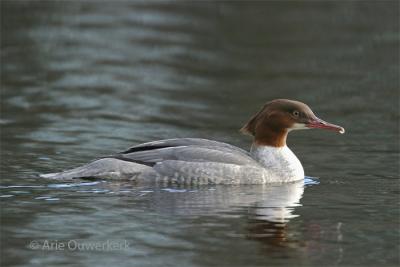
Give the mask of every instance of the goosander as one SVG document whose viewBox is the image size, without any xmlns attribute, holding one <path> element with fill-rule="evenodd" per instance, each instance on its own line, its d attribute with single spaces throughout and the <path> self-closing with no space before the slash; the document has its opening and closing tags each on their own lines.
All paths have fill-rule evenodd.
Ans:
<svg viewBox="0 0 400 267">
<path fill-rule="evenodd" d="M 304 179 L 304 170 L 299 160 L 286 144 L 287 135 L 290 131 L 295 130 L 315 128 L 330 130 L 343 134 L 345 131 L 343 127 L 326 122 L 318 118 L 308 106 L 302 102 L 285 99 L 277 99 L 266 103 L 241 129 L 242 133 L 253 136 L 253 142 L 249 152 L 226 143 L 206 139 L 194 138 L 184 138 L 160 140 L 137 145 L 119 153 L 101 158 L 79 167 L 61 172 L 39 175 L 44 178 L 63 179 L 86 178 L 111 179 L 129 179 L 141 182 L 158 182 L 184 184 L 258 184 L 291 182 Z"/>
</svg>

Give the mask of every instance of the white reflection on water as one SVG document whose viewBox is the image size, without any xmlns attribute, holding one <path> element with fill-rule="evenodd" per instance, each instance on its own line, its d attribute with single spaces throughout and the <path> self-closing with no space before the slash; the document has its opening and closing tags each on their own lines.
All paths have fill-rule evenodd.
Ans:
<svg viewBox="0 0 400 267">
<path fill-rule="evenodd" d="M 212 217 L 219 218 L 219 223 L 235 220 L 243 220 L 244 218 L 245 223 L 241 229 L 232 232 L 228 230 L 229 235 L 258 241 L 269 246 L 278 247 L 298 247 L 297 241 L 292 237 L 291 232 L 287 227 L 289 221 L 299 216 L 295 212 L 296 207 L 300 206 L 306 183 L 303 180 L 296 183 L 237 186 L 188 187 L 175 187 L 152 189 L 152 193 L 139 195 L 139 198 L 149 202 L 148 203 L 156 213 L 174 217 L 192 218 L 197 220 L 197 218 Z M 319 183 L 313 178 L 307 177 L 308 185 Z M 141 192 L 150 190 L 142 189 Z"/>
<path fill-rule="evenodd" d="M 173 213 L 177 215 L 207 215 L 232 216 L 232 212 L 240 210 L 247 209 L 250 217 L 277 223 L 284 223 L 297 216 L 293 214 L 294 207 L 301 205 L 299 203 L 304 191 L 304 183 L 301 181 L 296 183 L 273 185 L 269 184 L 253 186 L 254 185 L 242 186 L 216 186 L 212 188 L 199 188 L 195 190 L 197 188 L 163 188 L 154 192 L 150 197 L 158 212 L 163 213 Z M 171 193 L 168 196 L 165 192 Z"/>
</svg>

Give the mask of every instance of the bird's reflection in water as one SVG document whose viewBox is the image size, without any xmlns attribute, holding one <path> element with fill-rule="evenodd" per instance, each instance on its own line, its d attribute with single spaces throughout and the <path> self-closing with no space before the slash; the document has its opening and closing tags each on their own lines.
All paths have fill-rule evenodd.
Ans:
<svg viewBox="0 0 400 267">
<path fill-rule="evenodd" d="M 295 183 L 281 184 L 250 185 L 184 186 L 145 186 L 136 184 L 118 183 L 107 184 L 108 188 L 114 191 L 126 192 L 128 189 L 137 194 L 136 198 L 129 197 L 130 201 L 139 201 L 140 205 L 144 205 L 147 211 L 155 212 L 157 214 L 171 215 L 175 218 L 184 218 L 191 220 L 191 224 L 203 227 L 207 227 L 216 223 L 227 227 L 226 232 L 233 231 L 234 235 L 243 237 L 247 239 L 260 241 L 264 244 L 279 249 L 283 247 L 293 247 L 297 248 L 301 245 L 296 240 L 296 227 L 288 228 L 289 220 L 299 216 L 294 213 L 296 206 L 301 206 L 300 201 L 303 195 L 305 184 L 304 180 Z M 246 226 L 237 228 L 237 222 L 243 222 L 243 218 Z M 123 197 L 120 204 L 125 206 L 127 199 Z"/>
<path fill-rule="evenodd" d="M 246 217 L 246 227 L 240 230 L 240 235 L 250 239 L 254 239 L 273 246 L 296 246 L 296 241 L 288 237 L 287 225 L 290 220 L 298 216 L 294 213 L 295 207 L 300 206 L 300 201 L 303 195 L 305 184 L 312 181 L 308 180 L 285 184 L 245 185 L 236 186 L 228 185 L 222 185 L 210 187 L 171 187 L 154 189 L 152 193 L 148 196 L 152 206 L 159 213 L 168 213 L 176 215 L 193 216 L 198 217 L 211 215 L 221 218 L 234 215 L 238 217 Z"/>
<path fill-rule="evenodd" d="M 296 206 L 301 206 L 300 201 L 303 195 L 304 189 L 304 183 L 302 180 L 301 182 L 279 185 L 270 186 L 265 189 L 266 192 L 265 197 L 253 204 L 249 209 L 249 217 L 247 231 L 247 238 L 249 239 L 256 240 L 273 247 L 292 247 L 298 245 L 298 241 L 295 239 L 288 236 L 288 222 L 293 218 L 298 217 L 294 212 Z"/>
</svg>

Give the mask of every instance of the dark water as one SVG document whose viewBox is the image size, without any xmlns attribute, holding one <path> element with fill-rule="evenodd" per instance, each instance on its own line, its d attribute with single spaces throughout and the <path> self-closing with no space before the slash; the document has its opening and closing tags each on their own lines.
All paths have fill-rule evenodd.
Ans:
<svg viewBox="0 0 400 267">
<path fill-rule="evenodd" d="M 127 2 L 29 1 L 1 1 L 1 261 L 4 266 L 189 266 L 395 266 L 399 264 L 399 6 L 398 1 L 262 2 Z M 320 178 L 307 181 L 313 185 L 294 184 L 282 186 L 211 186 L 186 188 L 138 187 L 133 184 L 104 181 L 68 183 L 50 181 L 37 178 L 38 173 L 64 169 L 145 141 L 178 137 L 200 137 L 221 140 L 247 149 L 251 141 L 236 131 L 265 102 L 275 98 L 289 98 L 304 101 L 322 118 L 345 127 L 348 133 L 340 135 L 317 130 L 291 133 L 288 143 L 303 163 L 307 175 Z M 117 242 L 113 249 L 77 249 L 75 245 L 90 242 Z M 69 243 L 70 248 L 45 248 L 45 241 L 56 245 Z"/>
</svg>

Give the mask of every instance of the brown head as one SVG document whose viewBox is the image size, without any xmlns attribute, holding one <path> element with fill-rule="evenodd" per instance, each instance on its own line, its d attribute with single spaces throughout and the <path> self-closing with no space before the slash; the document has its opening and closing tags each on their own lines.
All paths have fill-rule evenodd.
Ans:
<svg viewBox="0 0 400 267">
<path fill-rule="evenodd" d="M 344 128 L 324 121 L 315 116 L 312 110 L 307 105 L 302 102 L 284 99 L 276 99 L 265 104 L 261 110 L 257 113 L 241 128 L 241 132 L 247 134 L 254 136 L 254 142 L 258 145 L 265 145 L 277 147 L 281 147 L 286 145 L 286 139 L 289 131 L 299 129 L 304 129 L 317 128 L 335 131 L 343 134 L 345 132 Z"/>
</svg>

